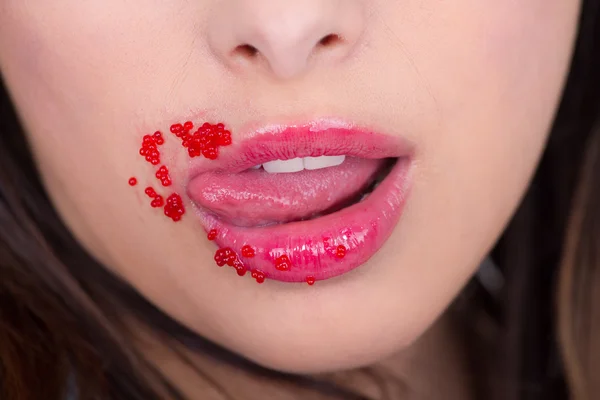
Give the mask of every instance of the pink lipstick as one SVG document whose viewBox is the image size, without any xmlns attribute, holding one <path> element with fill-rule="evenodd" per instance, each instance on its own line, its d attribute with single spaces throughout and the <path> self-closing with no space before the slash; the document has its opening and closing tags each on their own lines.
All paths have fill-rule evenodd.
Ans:
<svg viewBox="0 0 600 400">
<path fill-rule="evenodd" d="M 409 189 L 412 146 L 401 139 L 352 126 L 319 122 L 298 126 L 278 126 L 242 135 L 213 161 L 192 161 L 186 193 L 196 207 L 197 214 L 208 235 L 219 247 L 216 257 L 221 265 L 228 264 L 235 267 L 240 275 L 249 269 L 257 281 L 270 279 L 287 282 L 306 282 L 310 284 L 346 273 L 364 263 L 375 254 L 392 232 L 400 217 Z"/>
</svg>

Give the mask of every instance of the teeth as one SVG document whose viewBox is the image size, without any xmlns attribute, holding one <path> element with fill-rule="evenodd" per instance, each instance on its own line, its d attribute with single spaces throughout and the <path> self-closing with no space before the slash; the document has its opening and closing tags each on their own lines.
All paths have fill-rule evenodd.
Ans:
<svg viewBox="0 0 600 400">
<path fill-rule="evenodd" d="M 263 166 L 260 164 L 252 167 L 250 168 L 252 169 L 259 169 Z"/>
<path fill-rule="evenodd" d="M 312 170 L 320 169 L 330 167 L 337 166 L 343 163 L 345 159 L 345 156 L 326 156 L 316 157 L 296 158 L 288 160 L 278 160 L 265 163 L 261 166 L 269 173 L 290 173 L 302 171 L 303 169 Z M 255 168 L 260 168 L 260 166 L 256 166 Z"/>
<path fill-rule="evenodd" d="M 268 162 L 263 164 L 265 171 L 269 173 L 290 173 L 302 171 L 304 168 L 304 166 L 302 158 L 295 158 L 288 160 L 277 160 Z"/>
<path fill-rule="evenodd" d="M 330 156 L 312 157 L 308 157 L 304 158 L 304 168 L 308 170 L 313 170 L 335 166 L 337 166 L 343 163 L 345 159 L 345 156 Z"/>
</svg>

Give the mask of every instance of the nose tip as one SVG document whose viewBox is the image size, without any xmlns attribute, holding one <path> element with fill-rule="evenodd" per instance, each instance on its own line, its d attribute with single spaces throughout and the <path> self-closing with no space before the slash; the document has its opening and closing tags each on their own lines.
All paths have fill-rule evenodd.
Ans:
<svg viewBox="0 0 600 400">
<path fill-rule="evenodd" d="M 275 2 L 271 0 L 230 0 L 221 2 L 210 20 L 208 39 L 212 49 L 219 60 L 228 67 L 239 68 L 262 68 L 279 79 L 289 79 L 304 73 L 312 66 L 321 63 L 334 63 L 343 59 L 352 51 L 359 39 L 364 28 L 364 16 L 359 0 L 284 0 Z"/>
</svg>

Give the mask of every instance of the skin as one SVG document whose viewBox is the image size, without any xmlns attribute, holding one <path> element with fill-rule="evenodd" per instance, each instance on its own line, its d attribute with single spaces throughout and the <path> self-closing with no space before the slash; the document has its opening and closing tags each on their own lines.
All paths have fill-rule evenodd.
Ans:
<svg viewBox="0 0 600 400">
<path fill-rule="evenodd" d="M 148 1 L 0 0 L 0 69 L 25 126 L 44 181 L 55 206 L 82 244 L 96 257 L 169 314 L 206 337 L 265 366 L 292 372 L 329 372 L 373 363 L 410 346 L 437 320 L 474 272 L 502 231 L 522 197 L 544 147 L 569 64 L 580 3 L 573 0 L 482 1 L 304 0 L 256 0 Z M 214 246 L 191 214 L 176 224 L 149 207 L 142 187 L 154 182 L 152 169 L 137 153 L 143 135 L 185 119 L 227 122 L 237 143 L 245 127 L 331 116 L 353 121 L 411 141 L 415 146 L 412 190 L 402 218 L 388 241 L 371 260 L 351 273 L 313 286 L 269 281 L 261 285 L 213 265 Z M 164 152 L 177 189 L 185 185 L 187 160 L 175 140 L 166 141 Z M 319 39 L 333 32 L 344 40 L 318 46 Z M 233 50 L 246 43 L 259 50 L 257 57 Z M 131 189 L 127 183 L 130 176 L 136 176 L 142 185 Z"/>
</svg>

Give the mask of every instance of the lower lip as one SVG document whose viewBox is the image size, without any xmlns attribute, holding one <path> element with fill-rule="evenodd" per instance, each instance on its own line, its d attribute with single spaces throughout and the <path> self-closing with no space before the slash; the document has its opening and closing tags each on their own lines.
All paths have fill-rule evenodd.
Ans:
<svg viewBox="0 0 600 400">
<path fill-rule="evenodd" d="M 262 272 L 266 278 L 286 282 L 305 282 L 312 280 L 324 280 L 347 273 L 368 261 L 381 247 L 391 234 L 401 216 L 409 189 L 411 160 L 407 156 L 399 159 L 384 181 L 363 201 L 331 214 L 312 220 L 262 227 L 251 228 L 234 226 L 221 220 L 210 213 L 202 210 L 198 211 L 202 224 L 207 231 L 214 230 L 218 231 L 217 244 L 222 248 L 228 247 L 236 251 L 248 270 L 256 270 Z M 286 254 L 292 263 L 288 271 L 282 271 L 276 268 L 277 259 Z M 244 245 L 250 245 L 255 251 L 255 257 L 243 259 L 241 250 Z M 342 258 L 338 252 L 341 245 L 346 251 Z"/>
</svg>

